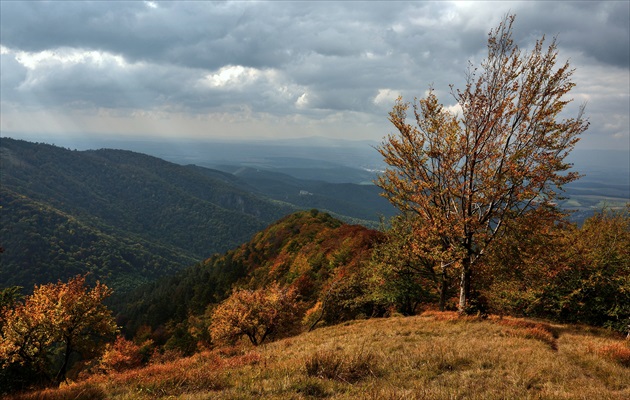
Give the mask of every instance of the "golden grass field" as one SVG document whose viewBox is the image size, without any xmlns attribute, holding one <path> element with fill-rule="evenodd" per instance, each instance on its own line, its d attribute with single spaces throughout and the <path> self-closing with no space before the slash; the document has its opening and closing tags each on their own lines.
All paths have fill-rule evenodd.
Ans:
<svg viewBox="0 0 630 400">
<path fill-rule="evenodd" d="M 419 316 L 361 320 L 323 328 L 255 348 L 245 345 L 202 352 L 191 357 L 126 372 L 90 377 L 83 381 L 65 384 L 59 388 L 13 396 L 17 399 L 362 399 L 630 399 L 630 341 L 601 329 L 512 318 L 460 318 L 454 313 L 427 312 Z"/>
</svg>

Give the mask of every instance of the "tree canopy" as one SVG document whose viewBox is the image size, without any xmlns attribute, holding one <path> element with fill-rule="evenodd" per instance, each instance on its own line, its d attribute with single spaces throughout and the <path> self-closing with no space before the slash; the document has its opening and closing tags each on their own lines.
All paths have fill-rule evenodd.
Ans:
<svg viewBox="0 0 630 400">
<path fill-rule="evenodd" d="M 7 307 L 2 310 L 2 326 L 0 326 L 0 364 L 5 372 L 23 376 L 29 375 L 64 381 L 69 367 L 72 354 L 78 353 L 85 358 L 96 355 L 104 344 L 104 340 L 114 337 L 117 327 L 111 311 L 101 302 L 111 294 L 111 290 L 99 282 L 91 289 L 86 286 L 85 276 L 78 276 L 65 283 L 49 284 L 37 286 L 32 295 L 25 297 L 23 302 L 16 302 L 13 307 Z"/>
<path fill-rule="evenodd" d="M 514 16 L 509 15 L 488 35 L 488 57 L 476 68 L 469 68 L 465 88 L 450 91 L 461 110 L 460 116 L 443 107 L 432 88 L 425 98 L 408 103 L 399 98 L 390 114 L 390 120 L 399 133 L 389 135 L 378 149 L 389 167 L 377 180 L 386 197 L 400 210 L 414 214 L 422 221 L 417 224 L 417 234 L 439 243 L 436 250 L 427 255 L 444 265 L 458 266 L 460 273 L 460 311 L 464 312 L 470 299 L 472 274 L 479 259 L 497 236 L 502 234 L 507 221 L 529 214 L 540 208 L 557 211 L 554 201 L 561 186 L 578 178 L 577 172 L 568 172 L 570 166 L 565 159 L 589 124 L 583 116 L 584 106 L 580 107 L 576 118 L 562 118 L 564 109 L 572 100 L 565 97 L 575 85 L 571 79 L 573 72 L 568 62 L 557 65 L 558 50 L 555 38 L 546 49 L 544 35 L 530 52 L 523 52 L 514 42 L 512 35 Z M 408 122 L 408 110 L 412 106 L 415 125 Z"/>
</svg>

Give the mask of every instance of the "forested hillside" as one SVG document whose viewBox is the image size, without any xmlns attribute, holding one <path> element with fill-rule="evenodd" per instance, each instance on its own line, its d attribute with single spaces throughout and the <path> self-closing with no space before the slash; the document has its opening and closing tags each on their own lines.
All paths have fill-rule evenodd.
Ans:
<svg viewBox="0 0 630 400">
<path fill-rule="evenodd" d="M 78 273 L 92 272 L 93 276 L 112 283 L 115 287 L 132 286 L 142 281 L 174 272 L 214 253 L 224 251 L 246 241 L 269 223 L 294 210 L 293 206 L 264 198 L 246 191 L 244 184 L 231 175 L 216 171 L 199 171 L 133 152 L 116 150 L 72 151 L 54 146 L 2 138 L 1 144 L 2 194 L 2 229 L 0 237 L 5 250 L 1 258 L 0 285 L 17 285 L 32 287 L 34 283 L 54 281 Z"/>
<path fill-rule="evenodd" d="M 205 311 L 226 298 L 233 287 L 253 289 L 260 289 L 276 284 L 286 287 L 296 287 L 305 306 L 313 306 L 325 297 L 333 295 L 338 297 L 338 306 L 344 304 L 348 307 L 325 310 L 327 314 L 323 316 L 323 322 L 336 322 L 351 318 L 359 313 L 372 313 L 372 304 L 354 305 L 349 304 L 369 288 L 356 281 L 361 273 L 368 270 L 367 266 L 372 256 L 372 250 L 383 238 L 381 233 L 356 225 L 347 225 L 325 213 L 312 210 L 299 212 L 283 218 L 255 235 L 252 240 L 222 255 L 216 255 L 183 271 L 177 275 L 140 288 L 130 295 L 115 300 L 114 309 L 118 311 L 119 322 L 125 327 L 127 334 L 132 335 L 143 325 L 164 333 L 167 325 L 172 329 L 165 336 L 171 336 L 176 330 L 193 340 L 188 334 L 188 315 L 203 315 Z"/>
<path fill-rule="evenodd" d="M 182 166 L 136 152 L 109 149 L 74 151 L 51 145 L 2 138 L 0 148 L 2 175 L 0 244 L 6 249 L 0 261 L 0 286 L 20 285 L 29 288 L 36 284 L 68 279 L 78 273 L 92 272 L 90 280 L 102 279 L 121 292 L 158 277 L 169 275 L 213 254 L 223 252 L 245 242 L 270 223 L 296 210 L 316 208 L 328 211 L 347 222 L 376 226 L 380 216 L 391 216 L 394 210 L 375 186 L 307 181 L 280 174 L 244 168 L 237 171 L 224 172 L 192 165 Z"/>
<path fill-rule="evenodd" d="M 0 281 L 2 286 L 20 285 L 31 289 L 34 283 L 65 281 L 78 274 L 92 273 L 88 278 L 91 283 L 100 278 L 122 291 L 155 277 L 176 273 L 185 265 L 190 265 L 196 262 L 198 258 L 188 255 L 176 246 L 154 242 L 140 236 L 117 229 L 106 230 L 61 211 L 44 202 L 36 201 L 7 189 L 3 189 L 1 195 L 2 207 L 2 245 L 8 247 L 1 256 Z"/>
</svg>

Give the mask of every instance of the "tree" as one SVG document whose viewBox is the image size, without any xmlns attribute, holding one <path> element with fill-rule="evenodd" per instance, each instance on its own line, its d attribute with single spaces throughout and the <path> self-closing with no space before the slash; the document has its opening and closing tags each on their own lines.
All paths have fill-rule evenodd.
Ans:
<svg viewBox="0 0 630 400">
<path fill-rule="evenodd" d="M 621 332 L 629 332 L 630 326 L 630 204 L 627 211 L 607 211 L 599 213 L 586 220 L 581 228 L 574 228 L 568 231 L 568 245 L 565 250 L 566 266 L 555 276 L 550 285 L 546 285 L 546 302 L 556 306 L 557 316 L 564 321 L 577 322 L 610 327 Z"/>
<path fill-rule="evenodd" d="M 300 308 L 296 300 L 296 291 L 291 288 L 281 288 L 275 283 L 268 288 L 255 290 L 241 289 L 235 290 L 230 297 L 217 306 L 212 316 L 212 321 L 209 329 L 213 340 L 218 341 L 233 342 L 245 335 L 255 346 L 263 343 L 269 336 L 279 336 L 291 334 L 301 317 Z"/>
<path fill-rule="evenodd" d="M 29 366 L 42 374 L 47 374 L 52 366 L 50 360 L 57 350 L 60 354 L 59 361 L 61 365 L 55 377 L 58 382 L 65 380 L 72 354 L 79 352 L 84 357 L 94 355 L 104 344 L 105 339 L 114 338 L 117 328 L 111 311 L 101 302 L 112 293 L 107 286 L 98 282 L 92 289 L 86 288 L 85 276 L 77 276 L 66 283 L 48 284 L 35 287 L 33 294 L 26 297 L 24 301 L 5 313 L 0 340 L 0 359 L 7 365 L 16 364 Z"/>
<path fill-rule="evenodd" d="M 53 343 L 51 334 L 51 330 L 47 320 L 45 311 L 28 296 L 23 302 L 18 302 L 11 308 L 5 309 L 3 313 L 3 323 L 0 329 L 0 380 L 1 386 L 9 389 L 23 387 L 36 381 L 44 380 L 48 374 L 47 365 L 48 367 L 47 351 Z"/>
<path fill-rule="evenodd" d="M 587 219 L 581 227 L 571 223 L 555 224 L 539 219 L 525 219 L 510 221 L 510 230 L 498 240 L 500 244 L 489 251 L 483 263 L 482 280 L 482 292 L 494 312 L 551 318 L 566 322 L 581 323 L 607 327 L 626 333 L 630 322 L 630 209 L 623 211 L 603 211 Z"/>
<path fill-rule="evenodd" d="M 485 255 L 476 276 L 476 287 L 486 301 L 490 312 L 497 314 L 506 314 L 523 316 L 552 318 L 557 316 L 555 303 L 558 299 L 559 285 L 564 285 L 558 277 L 566 273 L 572 273 L 568 269 L 572 244 L 571 235 L 577 228 L 571 223 L 558 221 L 555 213 L 541 208 L 537 210 L 538 215 L 534 218 L 530 215 L 511 220 L 505 232 L 494 244 Z"/>
<path fill-rule="evenodd" d="M 479 68 L 469 69 L 464 90 L 454 90 L 451 85 L 451 93 L 461 108 L 461 116 L 455 115 L 440 104 L 432 88 L 425 98 L 413 103 L 415 125 L 407 123 L 407 114 L 410 104 L 398 99 L 389 117 L 399 134 L 390 134 L 378 149 L 390 167 L 376 180 L 387 198 L 402 211 L 417 214 L 423 221 L 418 235 L 439 239 L 436 255 L 444 267 L 455 261 L 460 270 L 460 287 L 459 310 L 464 313 L 470 299 L 472 275 L 480 258 L 495 239 L 503 233 L 507 221 L 526 215 L 540 207 L 554 208 L 556 193 L 563 185 L 579 178 L 576 172 L 566 172 L 571 166 L 564 160 L 588 126 L 581 106 L 576 118 L 562 120 L 560 116 L 570 100 L 564 97 L 575 85 L 571 80 L 573 71 L 567 62 L 556 68 L 557 48 L 556 39 L 544 50 L 544 37 L 537 41 L 531 53 L 523 53 L 512 39 L 513 16 L 507 16 L 498 27 L 489 33 L 487 58 Z"/>
<path fill-rule="evenodd" d="M 417 216 L 408 213 L 391 218 L 391 226 L 387 231 L 387 239 L 375 248 L 373 255 L 375 262 L 373 266 L 374 276 L 372 280 L 376 279 L 377 283 L 371 290 L 373 296 L 382 297 L 385 303 L 395 304 L 403 315 L 410 315 L 414 313 L 418 305 L 439 299 L 439 308 L 443 311 L 446 307 L 446 303 L 451 285 L 451 280 L 445 268 L 436 264 L 433 252 L 436 244 L 428 238 L 415 235 L 419 230 L 416 225 L 421 222 Z"/>
</svg>

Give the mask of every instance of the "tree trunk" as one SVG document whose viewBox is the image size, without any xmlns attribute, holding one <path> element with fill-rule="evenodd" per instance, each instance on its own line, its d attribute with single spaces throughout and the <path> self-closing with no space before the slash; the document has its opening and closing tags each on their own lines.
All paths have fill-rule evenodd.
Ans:
<svg viewBox="0 0 630 400">
<path fill-rule="evenodd" d="M 467 306 L 470 300 L 471 274 L 471 256 L 467 254 L 462 261 L 462 269 L 460 281 L 460 294 L 458 310 L 460 314 L 465 314 L 467 310 Z"/>
<path fill-rule="evenodd" d="M 61 383 L 66 380 L 66 375 L 69 362 L 72 350 L 72 345 L 71 340 L 69 337 L 66 342 L 66 347 L 64 356 L 64 360 L 60 370 L 57 375 L 56 379 L 58 383 Z"/>
<path fill-rule="evenodd" d="M 441 311 L 445 311 L 446 304 L 447 298 L 447 291 L 448 287 L 446 270 L 446 266 L 444 261 L 442 261 L 441 264 L 441 276 L 440 289 L 439 310 Z"/>
</svg>

